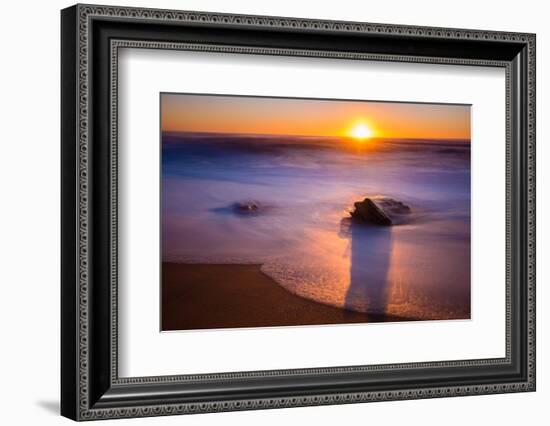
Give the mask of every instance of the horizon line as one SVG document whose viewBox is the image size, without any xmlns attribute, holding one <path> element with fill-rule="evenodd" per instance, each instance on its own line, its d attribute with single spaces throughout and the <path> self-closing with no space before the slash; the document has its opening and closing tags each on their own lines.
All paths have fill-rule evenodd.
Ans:
<svg viewBox="0 0 550 426">
<path fill-rule="evenodd" d="M 315 135 L 293 134 L 265 133 L 232 132 L 201 131 L 171 130 L 166 130 L 160 129 L 161 134 L 168 133 L 174 133 L 179 134 L 183 133 L 190 134 L 226 135 L 245 136 L 258 136 L 281 137 L 319 138 L 334 139 L 355 139 L 351 136 L 337 135 Z M 364 139 L 367 140 L 403 140 L 418 141 L 425 140 L 466 141 L 471 142 L 471 138 L 434 137 L 418 137 L 374 136 Z"/>
</svg>

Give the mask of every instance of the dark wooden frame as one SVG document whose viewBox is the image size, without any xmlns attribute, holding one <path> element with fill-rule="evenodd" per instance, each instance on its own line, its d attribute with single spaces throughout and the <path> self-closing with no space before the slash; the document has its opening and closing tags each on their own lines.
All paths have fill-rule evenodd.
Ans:
<svg viewBox="0 0 550 426">
<path fill-rule="evenodd" d="M 76 5 L 61 12 L 62 86 L 62 174 L 61 413 L 71 419 L 82 420 L 328 404 L 510 392 L 535 391 L 535 35 L 528 34 L 298 19 L 80 5 Z M 507 138 L 507 217 L 506 240 L 507 329 L 506 354 L 505 358 L 372 366 L 325 367 L 320 369 L 284 370 L 185 376 L 119 378 L 117 362 L 117 218 L 116 125 L 117 51 L 124 47 L 226 51 L 247 54 L 314 56 L 355 60 L 377 60 L 493 66 L 506 68 Z"/>
</svg>

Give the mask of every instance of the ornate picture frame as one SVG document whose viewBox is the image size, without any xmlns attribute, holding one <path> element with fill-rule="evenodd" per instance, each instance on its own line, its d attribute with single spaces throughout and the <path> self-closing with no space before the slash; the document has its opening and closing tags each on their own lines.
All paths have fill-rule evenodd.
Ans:
<svg viewBox="0 0 550 426">
<path fill-rule="evenodd" d="M 535 391 L 535 34 L 268 17 L 89 5 L 77 5 L 61 11 L 62 98 L 62 267 L 61 300 L 62 339 L 61 414 L 74 420 L 85 420 L 335 404 L 530 391 Z M 506 356 L 501 358 L 372 365 L 328 366 L 322 368 L 143 377 L 118 377 L 117 261 L 118 257 L 117 175 L 118 51 L 127 47 L 139 49 L 185 50 L 284 56 L 502 67 L 506 74 L 506 262 Z"/>
</svg>

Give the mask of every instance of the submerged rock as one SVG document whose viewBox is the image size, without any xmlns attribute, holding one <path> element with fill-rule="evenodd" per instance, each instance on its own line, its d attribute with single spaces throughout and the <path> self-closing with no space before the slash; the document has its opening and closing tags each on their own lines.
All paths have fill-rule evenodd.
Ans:
<svg viewBox="0 0 550 426">
<path fill-rule="evenodd" d="M 394 200 L 390 198 L 382 198 L 376 199 L 366 198 L 362 201 L 354 203 L 355 210 L 350 213 L 353 218 L 376 225 L 387 226 L 393 225 L 396 219 L 401 215 L 410 213 L 410 207 L 399 201 Z"/>
<path fill-rule="evenodd" d="M 242 202 L 238 202 L 233 205 L 233 207 L 236 212 L 245 214 L 250 213 L 255 213 L 259 211 L 261 206 L 259 205 L 261 204 L 256 201 L 246 201 Z"/>
<path fill-rule="evenodd" d="M 406 214 L 410 213 L 411 211 L 410 207 L 399 201 L 389 198 L 382 198 L 375 200 L 385 211 L 391 215 Z"/>
</svg>

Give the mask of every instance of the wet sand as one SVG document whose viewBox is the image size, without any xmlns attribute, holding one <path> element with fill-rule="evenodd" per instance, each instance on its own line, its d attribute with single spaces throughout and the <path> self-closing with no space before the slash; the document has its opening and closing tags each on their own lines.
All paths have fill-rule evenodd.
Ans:
<svg viewBox="0 0 550 426">
<path fill-rule="evenodd" d="M 254 327 L 334 324 L 401 321 L 409 319 L 385 315 L 371 315 L 346 310 L 318 303 L 295 295 L 286 290 L 260 270 L 261 265 L 162 263 L 162 331 L 179 330 Z"/>
</svg>

